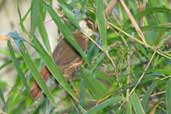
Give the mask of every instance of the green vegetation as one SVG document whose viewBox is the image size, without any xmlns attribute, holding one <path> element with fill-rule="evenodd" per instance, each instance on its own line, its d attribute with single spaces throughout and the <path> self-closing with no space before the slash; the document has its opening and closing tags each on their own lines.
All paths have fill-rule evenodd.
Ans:
<svg viewBox="0 0 171 114">
<path fill-rule="evenodd" d="M 0 113 L 7 114 L 92 114 L 171 114 L 171 12 L 169 0 L 84 0 L 58 0 L 60 9 L 56 9 L 52 6 L 53 0 L 31 0 L 31 6 L 25 14 L 21 14 L 19 2 L 17 6 L 20 21 L 19 25 L 21 29 L 16 32 L 11 32 L 7 35 L 11 38 L 8 41 L 9 50 L 0 50 L 0 53 L 11 57 L 0 66 L 0 70 L 8 66 L 6 65 L 12 64 L 17 72 L 17 77 L 14 85 L 9 92 L 8 96 L 4 96 L 5 90 L 8 86 L 3 82 L 0 81 Z M 80 55 L 83 59 L 84 63 L 79 70 L 75 72 L 73 78 L 68 80 L 64 78 L 62 73 L 55 64 L 51 56 L 50 48 L 45 19 L 48 13 L 51 19 L 65 38 Z M 72 31 L 79 29 L 78 21 L 85 18 L 89 18 L 94 24 L 96 28 L 94 31 L 96 34 L 89 38 L 89 45 L 85 54 L 73 38 Z M 39 71 L 42 66 L 42 64 L 47 66 L 53 77 L 59 84 L 54 87 L 48 87 L 41 77 Z M 32 99 L 30 92 L 30 87 L 35 79 L 45 95 L 37 100 Z M 32 57 L 27 46 L 31 46 L 35 50 L 36 56 Z M 31 26 L 29 30 L 25 25 L 25 19 L 30 19 Z M 16 51 L 11 43 L 13 41 L 18 50 Z M 62 18 L 59 13 L 63 15 Z"/>
</svg>

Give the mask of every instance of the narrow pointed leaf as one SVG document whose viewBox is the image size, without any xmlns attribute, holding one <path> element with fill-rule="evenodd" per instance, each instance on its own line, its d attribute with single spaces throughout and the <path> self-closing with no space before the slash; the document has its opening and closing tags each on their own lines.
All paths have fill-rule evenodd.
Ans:
<svg viewBox="0 0 171 114">
<path fill-rule="evenodd" d="M 89 110 L 88 110 L 86 114 L 95 114 L 99 111 L 102 110 L 108 106 L 115 104 L 116 104 L 121 101 L 122 97 L 118 96 L 114 96 L 116 97 L 112 97 L 108 99 L 100 104 L 97 105 L 93 107 Z"/>
<path fill-rule="evenodd" d="M 171 114 L 171 80 L 170 78 L 167 82 L 166 89 L 166 110 L 167 114 Z"/>
<path fill-rule="evenodd" d="M 104 49 L 107 50 L 107 32 L 105 19 L 104 10 L 104 1 L 102 0 L 96 0 L 96 17 L 99 31 L 101 40 L 102 40 L 102 44 Z"/>
<path fill-rule="evenodd" d="M 14 33 L 9 33 L 9 36 L 13 38 L 16 44 L 20 51 L 25 62 L 33 76 L 34 80 L 35 79 L 39 86 L 43 91 L 50 101 L 54 104 L 55 104 L 54 99 L 48 88 L 45 83 L 41 76 L 41 75 L 37 69 L 28 52 L 24 44 L 22 39 L 18 34 L 17 32 L 12 32 Z"/>
<path fill-rule="evenodd" d="M 8 41 L 8 47 L 11 55 L 12 61 L 17 71 L 19 76 L 20 76 L 21 79 L 23 84 L 26 88 L 28 91 L 28 86 L 24 73 L 23 73 L 21 68 L 20 67 L 19 61 L 17 59 L 15 55 L 15 53 L 10 41 Z"/>
<path fill-rule="evenodd" d="M 130 101 L 134 110 L 135 114 L 145 114 L 144 110 L 140 101 L 140 100 L 136 94 L 137 93 L 133 93 L 130 99 Z"/>
<path fill-rule="evenodd" d="M 50 15 L 54 21 L 58 28 L 63 34 L 65 39 L 71 44 L 78 53 L 82 56 L 86 63 L 88 63 L 88 61 L 86 57 L 86 56 L 83 51 L 78 44 L 75 39 L 74 39 L 72 34 L 69 28 L 70 27 L 66 27 L 68 26 L 66 25 L 62 22 L 60 18 L 56 13 L 52 7 L 50 5 L 46 4 L 47 8 L 48 11 Z"/>
<path fill-rule="evenodd" d="M 67 7 L 62 1 L 60 4 L 60 5 L 62 9 L 64 12 L 64 13 L 70 21 L 72 23 L 78 28 L 79 28 L 79 24 L 77 19 L 75 15 L 73 14 L 72 10 Z"/>
<path fill-rule="evenodd" d="M 59 68 L 57 67 L 52 58 L 45 50 L 41 44 L 40 43 L 34 35 L 32 43 L 35 45 L 33 45 L 34 47 L 38 52 L 40 56 L 44 61 L 49 70 L 52 74 L 62 87 L 73 97 L 73 100 L 74 98 L 77 102 L 78 100 L 76 96 L 72 91 L 71 87 L 69 85 L 65 80 L 63 75 Z"/>
<path fill-rule="evenodd" d="M 40 9 L 41 0 L 32 0 L 31 7 L 31 30 L 29 30 L 33 33 L 34 33 L 39 23 L 39 19 Z"/>
</svg>

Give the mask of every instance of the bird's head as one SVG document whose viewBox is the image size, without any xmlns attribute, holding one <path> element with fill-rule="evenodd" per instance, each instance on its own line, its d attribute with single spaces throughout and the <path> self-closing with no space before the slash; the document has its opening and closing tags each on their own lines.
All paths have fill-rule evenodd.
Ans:
<svg viewBox="0 0 171 114">
<path fill-rule="evenodd" d="M 95 28 L 94 24 L 91 20 L 87 19 L 84 19 L 80 21 L 79 24 L 81 32 L 87 35 L 88 36 L 92 36 L 94 33 Z"/>
</svg>

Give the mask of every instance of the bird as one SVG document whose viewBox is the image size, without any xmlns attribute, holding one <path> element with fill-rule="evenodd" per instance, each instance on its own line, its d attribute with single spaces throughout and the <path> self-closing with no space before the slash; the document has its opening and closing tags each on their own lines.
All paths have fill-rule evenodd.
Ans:
<svg viewBox="0 0 171 114">
<path fill-rule="evenodd" d="M 59 42 L 57 46 L 55 48 L 52 54 L 53 58 L 55 63 L 58 67 L 63 73 L 64 77 L 67 78 L 72 77 L 72 76 L 77 69 L 84 63 L 83 59 L 81 57 L 75 50 L 65 39 L 66 38 L 62 38 Z M 84 19 L 79 22 L 80 28 L 80 30 L 75 30 L 72 34 L 74 38 L 79 45 L 83 51 L 86 51 L 88 44 L 88 36 L 92 36 L 93 34 L 93 28 L 94 30 L 93 22 L 88 19 Z M 36 82 L 33 82 L 32 86 L 31 87 L 31 94 L 32 98 L 36 99 L 40 97 L 42 93 L 40 88 Z M 44 81 L 47 82 L 50 78 L 51 74 L 47 67 L 45 66 L 44 65 L 40 71 L 40 73 Z"/>
</svg>

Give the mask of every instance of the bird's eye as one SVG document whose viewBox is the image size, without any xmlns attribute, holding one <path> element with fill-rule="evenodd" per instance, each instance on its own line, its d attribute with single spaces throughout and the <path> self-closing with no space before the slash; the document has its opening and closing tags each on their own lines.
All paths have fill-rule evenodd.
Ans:
<svg viewBox="0 0 171 114">
<path fill-rule="evenodd" d="M 87 25 L 90 29 L 94 30 L 94 23 L 92 21 L 88 20 L 87 21 Z"/>
</svg>

